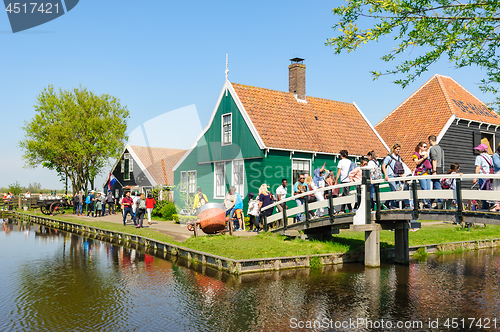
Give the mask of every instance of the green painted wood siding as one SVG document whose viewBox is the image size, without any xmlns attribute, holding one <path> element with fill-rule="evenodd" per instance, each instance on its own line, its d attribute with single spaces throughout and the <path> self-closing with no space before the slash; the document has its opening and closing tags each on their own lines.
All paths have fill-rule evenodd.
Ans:
<svg viewBox="0 0 500 332">
<path fill-rule="evenodd" d="M 198 146 L 198 162 L 208 162 L 220 160 L 227 160 L 260 157 L 262 156 L 262 152 L 252 134 L 236 105 L 230 93 L 224 93 L 212 123 Z M 228 145 L 222 145 L 222 116 L 225 114 L 232 114 L 232 122 L 231 126 L 232 132 L 232 143 Z"/>
</svg>

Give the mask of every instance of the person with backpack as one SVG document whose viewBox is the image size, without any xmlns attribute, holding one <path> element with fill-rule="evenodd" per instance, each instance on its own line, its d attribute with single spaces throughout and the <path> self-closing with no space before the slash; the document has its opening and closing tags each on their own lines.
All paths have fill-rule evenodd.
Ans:
<svg viewBox="0 0 500 332">
<path fill-rule="evenodd" d="M 401 150 L 401 146 L 399 143 L 395 143 L 392 147 L 391 154 L 388 154 L 384 159 L 382 165 L 382 172 L 383 170 L 385 180 L 389 182 L 389 178 L 395 178 L 404 176 L 405 172 L 405 168 L 401 158 L 399 154 Z M 399 188 L 405 184 L 400 181 L 390 181 L 389 186 L 391 191 L 397 191 L 401 189 Z M 386 206 L 389 208 L 396 208 L 396 200 L 391 200 L 386 202 Z M 405 205 L 409 205 L 408 201 L 405 199 Z"/>
<path fill-rule="evenodd" d="M 378 180 L 383 179 L 384 175 L 382 171 L 381 166 L 378 160 L 377 159 L 376 154 L 374 150 L 372 150 L 367 153 L 368 163 L 368 165 L 366 165 L 370 168 L 370 172 L 371 180 Z M 375 206 L 374 200 L 375 192 L 375 186 L 372 184 L 370 189 L 371 193 L 371 209 L 373 210 Z"/>
<path fill-rule="evenodd" d="M 353 170 L 349 173 L 349 178 L 350 182 L 358 182 L 362 181 L 362 172 L 361 167 L 367 167 L 368 163 L 368 159 L 364 157 L 363 156 L 360 160 L 360 166 L 358 166 Z M 357 193 L 357 200 L 355 204 L 354 209 L 358 209 L 361 201 L 361 187 L 357 185 L 356 189 Z"/>
<path fill-rule="evenodd" d="M 108 190 L 108 193 L 106 197 L 106 202 L 108 206 L 107 210 L 109 215 L 115 214 L 114 203 L 115 205 L 115 199 L 113 195 L 111 190 Z"/>
<path fill-rule="evenodd" d="M 95 198 L 94 194 L 95 192 L 96 191 L 92 190 L 91 191 L 87 197 L 85 202 L 87 206 L 87 216 L 88 218 L 90 213 L 91 215 L 91 217 L 95 217 L 94 212 L 94 204 Z"/>
<path fill-rule="evenodd" d="M 134 225 L 136 224 L 136 220 L 134 215 L 132 212 L 132 205 L 134 204 L 133 200 L 130 196 L 130 191 L 125 191 L 124 196 L 121 201 L 121 205 L 123 213 L 123 225 L 126 226 L 126 220 L 127 214 L 130 214 Z"/>
<path fill-rule="evenodd" d="M 475 174 L 494 174 L 494 170 L 492 157 L 487 153 L 489 148 L 487 144 L 481 143 L 477 147 L 473 148 L 478 151 L 479 155 L 476 156 L 475 163 L 476 168 L 475 170 Z M 479 183 L 479 190 L 491 190 L 491 179 L 483 179 L 485 178 L 480 179 L 474 178 L 472 183 Z M 489 205 L 488 201 L 484 200 L 482 202 L 482 210 L 489 210 Z"/>
<path fill-rule="evenodd" d="M 432 168 L 430 175 L 444 174 L 444 152 L 442 148 L 437 144 L 437 140 L 436 136 L 432 135 L 428 137 L 428 142 L 430 146 L 429 151 L 428 157 L 431 163 Z M 436 190 L 441 190 L 441 183 L 440 179 L 431 179 L 432 185 L 431 189 Z M 438 208 L 442 208 L 443 199 L 438 199 Z M 432 206 L 434 200 L 432 198 L 429 202 Z"/>
<path fill-rule="evenodd" d="M 146 212 L 146 203 L 145 194 L 141 193 L 139 198 L 136 201 L 136 211 L 137 219 L 136 228 L 143 228 L 143 222 L 144 216 Z"/>
<path fill-rule="evenodd" d="M 427 153 L 428 146 L 427 142 L 423 141 L 416 146 L 415 151 L 412 156 L 412 158 L 415 163 L 416 167 L 413 174 L 415 176 L 424 176 L 429 175 L 432 170 L 432 165 L 428 157 L 428 151 Z M 431 190 L 431 179 L 419 179 L 419 183 L 422 190 Z M 424 208 L 431 208 L 430 203 L 424 198 L 422 201 Z"/>
<path fill-rule="evenodd" d="M 341 184 L 345 183 L 349 183 L 349 172 L 354 170 L 356 166 L 352 161 L 348 159 L 348 150 L 341 150 L 340 152 L 341 160 L 337 163 L 338 172 L 337 170 L 336 182 L 339 183 L 339 177 Z M 351 187 L 347 186 L 342 188 L 341 196 L 348 196 L 350 192 L 350 188 Z M 345 213 L 346 209 L 346 204 L 341 205 L 341 209 L 340 213 Z M 352 211 L 352 204 L 347 204 L 348 211 Z"/>
</svg>

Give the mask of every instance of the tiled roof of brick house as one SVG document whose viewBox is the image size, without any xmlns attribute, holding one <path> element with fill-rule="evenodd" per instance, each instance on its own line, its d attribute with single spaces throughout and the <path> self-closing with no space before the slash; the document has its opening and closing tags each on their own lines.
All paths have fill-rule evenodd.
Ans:
<svg viewBox="0 0 500 332">
<path fill-rule="evenodd" d="M 179 149 L 161 148 L 141 146 L 129 145 L 135 154 L 154 180 L 157 185 L 172 185 L 174 182 L 174 175 L 173 168 L 185 153 L 188 150 Z"/>
<path fill-rule="evenodd" d="M 231 83 L 245 110 L 266 147 L 270 148 L 300 151 L 307 151 L 337 154 L 340 150 L 345 149 L 352 155 L 366 155 L 367 151 L 374 150 L 380 157 L 388 153 L 386 148 L 374 129 L 355 104 L 306 96 L 306 103 L 296 99 L 293 93 L 279 91 L 232 83 Z"/>
<path fill-rule="evenodd" d="M 490 109 L 480 100 L 451 78 L 436 74 L 374 127 L 390 148 L 396 142 L 402 145 L 401 155 L 407 166 L 414 167 L 411 157 L 417 144 L 421 141 L 426 141 L 429 134 L 438 136 L 452 116 L 461 119 L 483 122 L 489 124 L 500 125 L 500 116 Z"/>
</svg>

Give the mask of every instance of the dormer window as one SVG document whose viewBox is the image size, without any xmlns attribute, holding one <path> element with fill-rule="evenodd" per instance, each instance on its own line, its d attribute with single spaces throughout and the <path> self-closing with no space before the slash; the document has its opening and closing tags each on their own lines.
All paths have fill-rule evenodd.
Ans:
<svg viewBox="0 0 500 332">
<path fill-rule="evenodd" d="M 232 115 L 233 114 L 229 113 L 227 114 L 223 114 L 222 117 L 222 145 L 228 145 L 232 144 Z"/>
</svg>

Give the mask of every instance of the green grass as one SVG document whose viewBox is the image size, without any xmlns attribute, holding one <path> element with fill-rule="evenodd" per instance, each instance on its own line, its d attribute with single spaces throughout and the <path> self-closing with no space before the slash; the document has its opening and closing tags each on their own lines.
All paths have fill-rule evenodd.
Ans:
<svg viewBox="0 0 500 332">
<path fill-rule="evenodd" d="M 446 243 L 464 241 L 480 240 L 500 238 L 500 226 L 488 225 L 485 227 L 472 227 L 470 233 L 465 227 L 463 231 L 461 226 L 453 225 L 435 225 L 423 227 L 415 232 L 409 232 L 409 245 L 413 246 Z M 384 230 L 380 232 L 380 239 L 381 247 L 394 247 L 394 232 Z M 356 232 L 346 231 L 334 236 L 334 237 L 347 239 L 360 240 L 364 240 L 364 232 Z"/>
<path fill-rule="evenodd" d="M 205 236 L 197 238 L 190 238 L 183 243 L 182 246 L 201 251 L 207 252 L 225 257 L 236 259 L 247 259 L 294 256 L 333 253 L 343 253 L 354 250 L 363 244 L 356 241 L 322 241 L 293 239 L 275 234 L 269 233 L 262 233 L 257 236 L 246 237 L 226 236 Z"/>
</svg>

